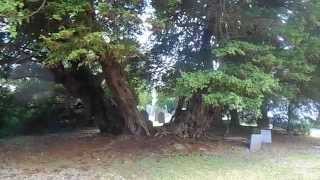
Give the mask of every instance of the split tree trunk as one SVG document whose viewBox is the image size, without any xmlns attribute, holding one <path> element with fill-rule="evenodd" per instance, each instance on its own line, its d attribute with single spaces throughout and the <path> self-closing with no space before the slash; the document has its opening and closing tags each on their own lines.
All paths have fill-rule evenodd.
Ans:
<svg viewBox="0 0 320 180">
<path fill-rule="evenodd" d="M 114 105 L 113 104 L 111 99 L 109 98 L 105 98 L 104 96 L 104 92 L 102 88 L 98 88 L 90 91 L 87 91 L 87 94 L 82 94 L 82 99 L 84 100 L 85 104 L 87 104 L 96 123 L 102 133 L 108 133 L 117 135 L 122 133 L 125 129 L 123 117 L 119 113 L 118 107 Z"/>
<path fill-rule="evenodd" d="M 119 108 L 118 107 L 120 114 L 124 117 L 126 127 L 128 128 L 129 132 L 135 135 L 144 135 L 142 134 L 150 135 L 149 128 L 146 121 L 141 114 L 137 108 L 137 102 L 133 92 L 130 88 L 125 74 L 122 69 L 121 65 L 117 61 L 112 55 L 107 55 L 101 59 L 101 63 L 104 75 L 105 75 L 106 82 L 108 86 L 111 90 L 114 96 L 114 98 Z"/>
<path fill-rule="evenodd" d="M 98 127 L 102 133 L 120 134 L 124 128 L 124 121 L 119 112 L 117 106 L 113 105 L 111 99 L 105 97 L 104 92 L 101 86 L 99 81 L 89 72 L 84 68 L 76 69 L 78 68 L 72 68 L 71 70 L 67 70 L 61 65 L 51 69 L 55 77 L 55 81 L 62 84 L 66 88 L 68 92 L 74 96 L 79 98 L 83 101 L 85 106 L 88 110 L 95 123 Z"/>
</svg>

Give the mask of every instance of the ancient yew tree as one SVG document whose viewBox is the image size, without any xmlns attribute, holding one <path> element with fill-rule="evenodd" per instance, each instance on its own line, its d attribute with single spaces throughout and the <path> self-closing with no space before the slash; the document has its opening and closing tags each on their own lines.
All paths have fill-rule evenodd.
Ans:
<svg viewBox="0 0 320 180">
<path fill-rule="evenodd" d="M 33 29 L 29 28 L 27 33 L 30 42 L 37 43 L 38 49 L 41 53 L 41 63 L 51 70 L 56 76 L 56 80 L 65 85 L 71 92 L 82 91 L 79 95 L 96 113 L 95 115 L 97 119 L 105 119 L 112 118 L 113 113 L 109 114 L 103 111 L 113 112 L 111 109 L 105 111 L 104 104 L 104 92 L 101 91 L 101 81 L 91 82 L 94 85 L 85 84 L 81 86 L 81 79 L 77 77 L 72 77 L 72 72 L 79 71 L 76 69 L 87 69 L 87 76 L 94 76 L 94 74 L 103 74 L 104 78 L 108 87 L 111 91 L 117 106 L 117 110 L 122 116 L 119 121 L 123 118 L 126 128 L 130 133 L 137 134 L 145 134 L 149 135 L 149 130 L 146 123 L 137 108 L 137 101 L 132 89 L 129 85 L 125 69 L 125 65 L 130 58 L 139 55 L 137 42 L 135 37 L 139 31 L 140 20 L 137 15 L 143 6 L 143 3 L 139 1 L 99 1 L 77 0 L 66 1 L 62 0 L 24 1 L 7 1 L 1 12 L 4 21 L 10 28 L 12 41 L 17 41 L 23 34 L 20 33 L 22 28 L 30 23 L 39 27 Z M 94 81 L 94 79 L 86 77 L 84 81 Z M 122 124 L 120 122 L 111 122 L 110 127 L 114 123 Z M 75 76 L 80 76 L 80 72 Z"/>
</svg>

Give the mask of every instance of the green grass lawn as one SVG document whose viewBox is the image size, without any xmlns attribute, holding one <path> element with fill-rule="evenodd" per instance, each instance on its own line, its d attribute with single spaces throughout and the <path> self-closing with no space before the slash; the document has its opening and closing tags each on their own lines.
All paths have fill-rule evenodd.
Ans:
<svg viewBox="0 0 320 180">
<path fill-rule="evenodd" d="M 220 180 L 255 180 L 259 179 L 271 180 L 275 179 L 284 180 L 320 180 L 320 155 L 307 153 L 303 154 L 298 154 L 292 153 L 285 155 L 273 155 L 262 153 L 251 154 L 215 155 L 203 155 L 199 154 L 185 155 L 175 155 L 167 157 L 150 157 L 130 162 L 121 163 L 117 163 L 112 166 L 112 172 L 120 175 L 125 179 L 149 179 L 178 180 L 182 179 L 199 180 Z"/>
<path fill-rule="evenodd" d="M 156 138 L 124 136 L 114 137 L 85 134 L 75 132 L 63 134 L 53 134 L 41 136 L 31 136 L 10 138 L 0 141 L 0 180 L 23 179 L 65 179 L 88 180 L 182 180 L 288 180 L 320 180 L 320 138 L 315 138 L 299 136 L 292 136 L 273 134 L 273 144 L 264 145 L 261 151 L 251 153 L 244 144 L 238 141 L 210 140 L 212 139 L 197 140 L 183 139 L 171 137 Z"/>
</svg>

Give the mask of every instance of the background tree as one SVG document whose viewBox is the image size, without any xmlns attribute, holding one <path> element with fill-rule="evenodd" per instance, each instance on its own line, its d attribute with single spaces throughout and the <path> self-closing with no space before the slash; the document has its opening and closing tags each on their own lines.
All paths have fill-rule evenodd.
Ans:
<svg viewBox="0 0 320 180">
<path fill-rule="evenodd" d="M 186 112 L 190 118 L 182 116 L 182 124 L 176 113 L 175 117 L 180 127 L 179 133 L 190 137 L 201 136 L 212 122 L 213 113 L 217 117 L 221 117 L 221 113 L 226 110 L 231 110 L 236 118 L 238 112 L 244 112 L 249 111 L 255 114 L 258 123 L 262 128 L 269 124 L 268 111 L 268 104 L 273 97 L 296 97 L 297 93 L 301 92 L 301 87 L 310 80 L 315 65 L 307 59 L 307 44 L 293 44 L 299 39 L 305 43 L 309 43 L 310 39 L 304 41 L 306 30 L 299 20 L 293 20 L 295 16 L 303 18 L 308 9 L 316 7 L 316 2 L 276 1 L 170 1 L 166 3 L 155 1 L 157 20 L 154 20 L 155 41 L 153 50 L 155 63 L 161 62 L 159 70 L 167 69 L 172 75 L 165 74 L 162 79 L 165 83 L 172 84 L 176 83 L 176 77 L 182 77 L 177 86 L 167 85 L 165 89 L 171 88 L 172 92 L 180 92 L 176 96 L 198 97 L 192 98 L 194 102 L 188 101 L 190 112 Z M 186 114 L 177 109 L 179 115 Z M 292 27 L 292 22 L 300 24 Z M 290 35 L 290 29 L 296 33 Z M 219 111 L 210 111 L 210 107 Z M 183 75 L 186 71 L 188 75 Z"/>
</svg>

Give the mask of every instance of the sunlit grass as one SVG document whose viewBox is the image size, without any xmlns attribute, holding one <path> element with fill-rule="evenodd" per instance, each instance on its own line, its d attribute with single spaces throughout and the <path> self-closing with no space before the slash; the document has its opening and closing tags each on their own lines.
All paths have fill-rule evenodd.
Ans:
<svg viewBox="0 0 320 180">
<path fill-rule="evenodd" d="M 119 173 L 126 179 L 139 179 L 172 180 L 188 179 L 193 180 L 204 180 L 208 179 L 223 180 L 255 180 L 259 179 L 271 180 L 275 179 L 284 180 L 305 180 L 320 180 L 320 156 L 315 154 L 289 154 L 286 156 L 277 156 L 273 157 L 268 154 L 258 153 L 259 154 L 218 155 L 220 156 L 195 154 L 189 155 L 175 155 L 167 157 L 150 157 L 141 159 L 134 162 L 122 164 L 117 164 L 113 166 L 113 172 Z"/>
</svg>

